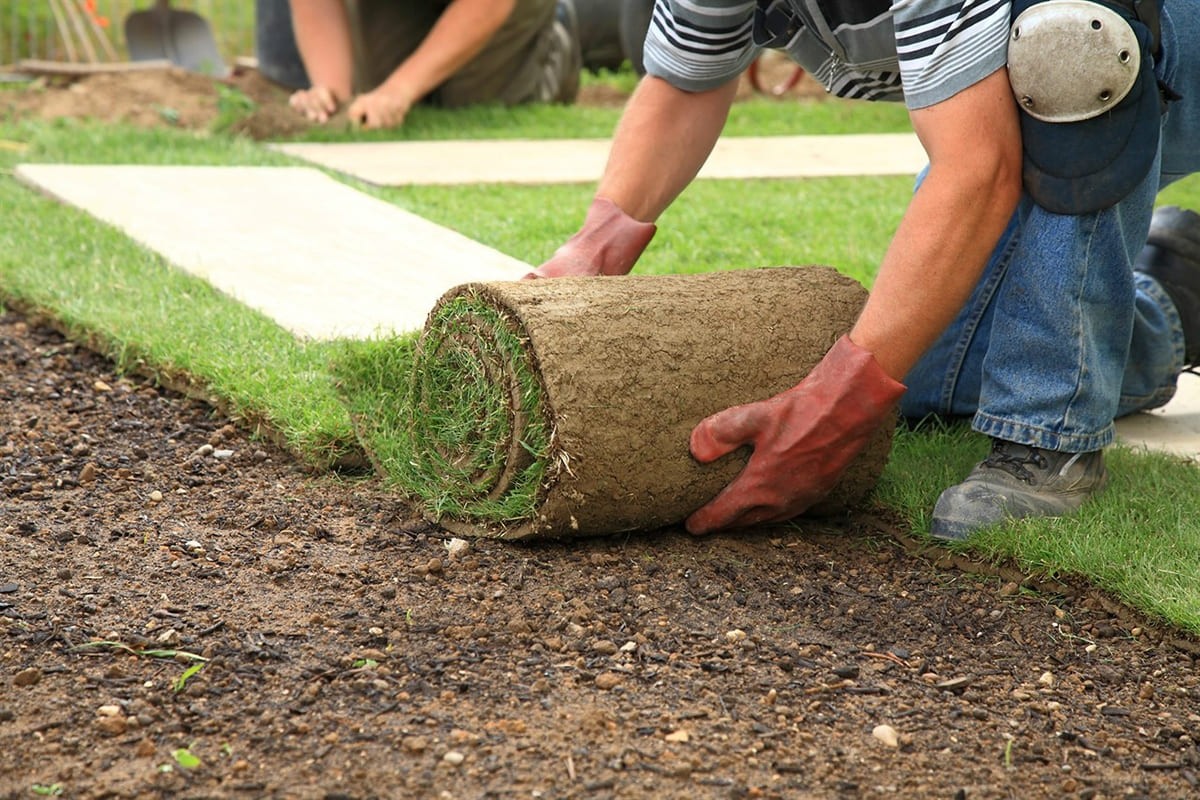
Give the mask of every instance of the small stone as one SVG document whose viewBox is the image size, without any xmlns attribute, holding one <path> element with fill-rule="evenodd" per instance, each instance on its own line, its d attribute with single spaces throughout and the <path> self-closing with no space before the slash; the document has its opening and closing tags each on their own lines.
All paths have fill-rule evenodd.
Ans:
<svg viewBox="0 0 1200 800">
<path fill-rule="evenodd" d="M 143 758 L 148 758 L 154 756 L 156 752 L 156 748 L 152 741 L 146 739 L 142 739 L 137 744 L 134 751 L 136 757 Z"/>
<path fill-rule="evenodd" d="M 899 748 L 899 736 L 896 730 L 890 726 L 885 724 L 881 724 L 876 726 L 872 731 L 872 736 L 886 746 L 892 748 Z"/>
<path fill-rule="evenodd" d="M 210 444 L 207 443 L 197 448 L 195 455 L 203 457 L 213 454 L 215 448 Z"/>
<path fill-rule="evenodd" d="M 470 551 L 470 543 L 466 540 L 459 538 L 452 538 L 445 543 L 448 556 L 452 559 L 456 559 L 461 557 Z"/>
<path fill-rule="evenodd" d="M 744 630 L 738 629 L 729 630 L 725 635 L 726 639 L 731 642 L 739 642 L 744 640 L 747 638 L 747 634 Z"/>
<path fill-rule="evenodd" d="M 620 673 L 612 672 L 603 672 L 596 676 L 594 683 L 599 689 L 607 691 L 612 689 L 619 685 L 623 682 L 623 677 Z"/>
<path fill-rule="evenodd" d="M 1055 677 L 1050 671 L 1046 671 L 1039 677 L 1038 682 L 1040 685 L 1047 688 L 1053 686 L 1055 682 Z"/>
<path fill-rule="evenodd" d="M 96 721 L 96 727 L 103 733 L 109 736 L 119 736 L 124 734 L 127 729 L 127 724 L 124 716 L 109 716 L 107 717 L 99 717 Z"/>
<path fill-rule="evenodd" d="M 97 708 L 97 715 L 103 717 L 112 717 L 122 715 L 122 710 L 119 705 L 111 704 L 107 705 L 103 705 Z"/>
<path fill-rule="evenodd" d="M 593 651 L 602 655 L 615 655 L 618 651 L 617 645 L 613 642 L 608 640 L 599 640 L 594 643 L 592 647 Z"/>
<path fill-rule="evenodd" d="M 162 501 L 164 496 L 162 492 L 156 489 L 151 491 L 148 496 L 148 499 L 153 503 L 158 503 Z"/>
<path fill-rule="evenodd" d="M 690 735 L 688 731 L 684 729 L 678 729 L 665 735 L 665 741 L 675 743 L 686 743 L 690 741 Z"/>
<path fill-rule="evenodd" d="M 972 678 L 963 676 L 942 681 L 935 684 L 936 688 L 952 692 L 962 690 L 972 682 Z"/>
<path fill-rule="evenodd" d="M 93 384 L 94 391 L 105 393 L 114 391 L 110 385 L 102 380 L 96 380 Z"/>
<path fill-rule="evenodd" d="M 446 763 L 452 766 L 460 766 L 465 760 L 465 755 L 459 751 L 453 750 L 444 753 L 442 760 Z"/>
<path fill-rule="evenodd" d="M 80 483 L 91 483 L 96 479 L 97 473 L 97 469 L 94 463 L 88 462 L 81 468 L 78 479 Z"/>
<path fill-rule="evenodd" d="M 1008 582 L 1001 587 L 998 593 L 1000 596 L 1005 597 L 1015 596 L 1019 591 L 1019 585 L 1015 582 Z"/>
<path fill-rule="evenodd" d="M 436 575 L 441 575 L 444 569 L 444 564 L 440 558 L 434 557 L 429 560 L 426 566 L 426 570 L 429 574 Z"/>
<path fill-rule="evenodd" d="M 230 459 L 235 455 L 235 451 L 228 449 L 216 449 L 212 452 L 212 456 L 216 459 L 221 460 L 226 460 Z"/>
<path fill-rule="evenodd" d="M 41 681 L 43 675 L 40 669 L 31 667 L 17 672 L 13 678 L 13 684 L 18 687 L 30 687 L 35 685 Z"/>
<path fill-rule="evenodd" d="M 405 751 L 414 754 L 418 754 L 424 752 L 428 746 L 428 742 L 426 738 L 422 736 L 407 736 L 402 739 L 401 745 Z"/>
</svg>

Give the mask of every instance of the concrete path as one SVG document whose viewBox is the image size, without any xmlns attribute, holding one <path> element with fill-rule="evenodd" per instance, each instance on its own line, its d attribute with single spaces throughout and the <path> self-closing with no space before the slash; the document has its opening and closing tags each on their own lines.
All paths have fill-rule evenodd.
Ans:
<svg viewBox="0 0 1200 800">
<path fill-rule="evenodd" d="M 322 339 L 340 337 L 365 338 L 385 332 L 419 330 L 437 299 L 449 288 L 470 281 L 520 279 L 530 266 L 473 240 L 354 189 L 313 168 L 129 166 L 91 166 L 28 164 L 17 166 L 16 177 L 111 224 L 182 269 L 269 316 L 298 336 Z"/>
<path fill-rule="evenodd" d="M 376 185 L 495 183 L 540 184 L 594 182 L 601 176 L 610 147 L 609 139 L 559 140 L 318 143 L 271 144 L 275 150 Z M 928 161 L 914 134 L 753 137 L 721 137 L 698 177 L 710 179 L 788 178 L 860 175 L 915 175 Z"/>
<path fill-rule="evenodd" d="M 1124 444 L 1172 453 L 1200 463 L 1200 375 L 1184 374 L 1179 378 L 1177 395 L 1163 409 L 1135 414 L 1117 421 L 1118 439 Z"/>
<path fill-rule="evenodd" d="M 15 172 L 20 179 L 115 226 L 172 263 L 269 316 L 299 336 L 320 339 L 338 337 L 367 338 L 384 332 L 420 330 L 431 307 L 445 290 L 468 281 L 518 279 L 531 267 L 470 239 L 351 188 L 312 168 L 20 165 Z M 1162 450 L 1200 460 L 1200 377 L 1183 375 L 1178 396 L 1164 409 L 1117 421 L 1120 442 Z"/>
</svg>

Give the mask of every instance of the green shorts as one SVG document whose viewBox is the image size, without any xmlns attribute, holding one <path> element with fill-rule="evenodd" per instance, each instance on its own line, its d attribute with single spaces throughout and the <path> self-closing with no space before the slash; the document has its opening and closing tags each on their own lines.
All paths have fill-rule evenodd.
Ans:
<svg viewBox="0 0 1200 800">
<path fill-rule="evenodd" d="M 571 100 L 578 80 L 578 60 L 562 56 L 562 26 L 555 26 L 556 0 L 517 0 L 513 13 L 479 54 L 427 97 L 424 101 L 448 107 L 477 103 L 496 102 L 509 105 L 541 100 Z M 356 56 L 355 72 L 356 92 L 369 91 L 383 82 L 421 43 L 449 4 L 448 0 L 350 0 L 350 9 Z M 564 82 L 570 85 L 570 97 L 562 96 Z"/>
</svg>

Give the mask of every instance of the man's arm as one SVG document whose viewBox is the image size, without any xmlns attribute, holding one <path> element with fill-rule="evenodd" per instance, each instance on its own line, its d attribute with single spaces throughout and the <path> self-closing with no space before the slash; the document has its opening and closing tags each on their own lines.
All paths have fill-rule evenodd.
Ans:
<svg viewBox="0 0 1200 800">
<path fill-rule="evenodd" d="M 630 100 L 615 133 L 606 167 L 581 229 L 526 278 L 609 275 L 628 274 L 655 233 L 654 221 L 696 176 L 719 137 L 738 87 L 737 78 L 706 92 L 688 92 L 676 88 L 664 80 L 651 76 L 643 78 Z"/>
<path fill-rule="evenodd" d="M 480 52 L 495 35 L 515 9 L 516 0 L 455 0 L 448 5 L 421 44 L 380 86 L 357 99 L 349 109 L 350 118 L 368 128 L 392 127 L 400 124 L 413 105 L 456 73 Z"/>
<path fill-rule="evenodd" d="M 941 103 L 911 112 L 912 124 L 930 159 L 929 172 L 914 196 L 887 251 L 867 303 L 849 338 L 872 354 L 887 373 L 899 381 L 954 318 L 973 290 L 1020 197 L 1022 154 L 1018 112 L 1004 68 Z"/>
<path fill-rule="evenodd" d="M 659 77 L 647 76 L 639 83 L 624 112 L 616 130 L 604 174 L 598 186 L 597 195 L 609 199 L 634 219 L 653 222 L 696 176 L 711 152 L 724 126 L 738 87 L 738 77 L 709 92 L 689 92 L 678 89 Z"/>
<path fill-rule="evenodd" d="M 843 337 L 800 384 L 766 400 L 733 407 L 701 421 L 693 431 L 689 448 L 696 459 L 706 464 L 749 444 L 753 451 L 740 475 L 715 498 L 688 518 L 687 530 L 696 533 L 789 519 L 806 511 L 833 489 L 846 467 L 890 415 L 905 387 L 899 382 L 967 301 L 1021 196 L 1021 143 L 1017 112 L 1004 68 L 945 101 L 912 113 L 913 124 L 929 156 L 931 169 L 913 198 L 888 251 L 865 308 L 848 337 Z"/>
<path fill-rule="evenodd" d="M 290 101 L 292 106 L 314 121 L 324 122 L 335 112 L 340 104 L 349 101 L 352 92 L 353 58 L 348 16 L 343 0 L 290 0 L 290 8 L 295 39 L 312 88 L 294 93 Z"/>
</svg>

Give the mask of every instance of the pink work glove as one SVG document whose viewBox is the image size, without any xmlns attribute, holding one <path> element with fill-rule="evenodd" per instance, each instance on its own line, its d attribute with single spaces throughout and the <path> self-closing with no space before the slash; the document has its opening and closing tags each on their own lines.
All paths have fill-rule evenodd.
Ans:
<svg viewBox="0 0 1200 800">
<path fill-rule="evenodd" d="M 524 279 L 576 276 L 623 275 L 630 271 L 655 234 L 656 226 L 652 223 L 641 222 L 628 215 L 609 199 L 598 197 L 593 200 L 581 229 L 556 251 L 552 257 L 536 269 L 524 276 Z"/>
<path fill-rule="evenodd" d="M 748 444 L 754 449 L 741 474 L 713 499 L 686 519 L 687 531 L 696 534 L 786 520 L 801 514 L 825 497 L 836 484 L 849 463 L 863 450 L 875 432 L 887 419 L 906 387 L 885 373 L 871 354 L 843 336 L 801 383 L 767 400 L 736 406 L 708 417 L 697 425 L 690 436 L 691 453 L 700 463 L 709 463 Z"/>
</svg>

